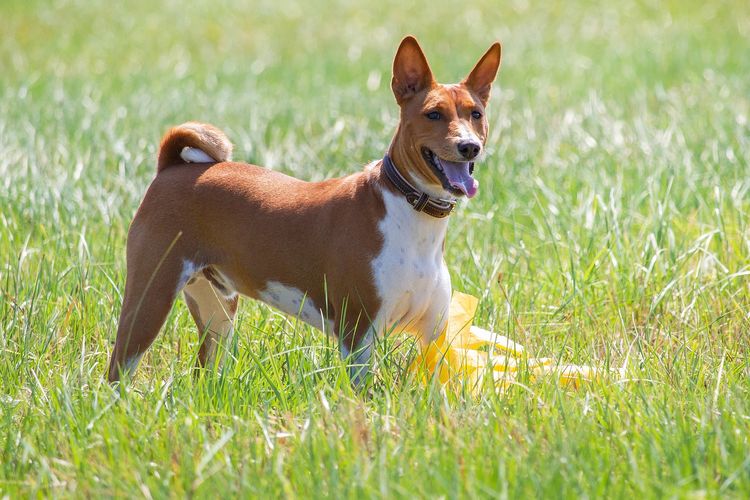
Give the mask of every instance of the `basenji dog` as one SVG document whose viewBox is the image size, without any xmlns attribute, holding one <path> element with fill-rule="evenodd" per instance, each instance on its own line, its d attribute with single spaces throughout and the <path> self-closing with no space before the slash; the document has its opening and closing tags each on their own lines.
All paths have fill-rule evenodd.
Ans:
<svg viewBox="0 0 750 500">
<path fill-rule="evenodd" d="M 478 183 L 473 176 L 474 162 L 481 158 L 489 129 L 485 111 L 501 59 L 501 45 L 495 42 L 459 84 L 438 84 L 416 39 L 408 35 L 401 43 L 394 58 L 391 86 L 400 110 L 400 121 L 384 159 L 369 164 L 360 173 L 320 182 L 307 182 L 258 166 L 231 161 L 232 145 L 223 132 L 210 125 L 191 122 L 170 129 L 160 142 L 157 173 L 133 219 L 127 239 L 127 273 L 123 304 L 109 368 L 110 382 L 133 370 L 160 330 L 178 294 L 182 291 L 201 338 L 197 364 L 208 367 L 231 336 L 240 294 L 262 301 L 336 337 L 354 385 L 359 385 L 369 372 L 375 336 L 395 328 L 416 333 L 425 345 L 443 331 L 451 295 L 451 281 L 444 259 L 447 222 L 458 198 L 476 196 Z"/>
</svg>

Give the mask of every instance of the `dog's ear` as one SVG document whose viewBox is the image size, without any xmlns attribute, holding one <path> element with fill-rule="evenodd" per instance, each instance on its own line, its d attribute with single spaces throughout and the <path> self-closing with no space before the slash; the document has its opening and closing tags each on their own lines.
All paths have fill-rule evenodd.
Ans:
<svg viewBox="0 0 750 500">
<path fill-rule="evenodd" d="M 400 104 L 407 100 L 424 89 L 430 88 L 435 84 L 432 72 L 425 56 L 416 39 L 411 36 L 406 36 L 402 41 L 396 53 L 393 64 L 393 74 L 391 85 L 396 101 Z"/>
<path fill-rule="evenodd" d="M 495 42 L 481 58 L 467 77 L 461 82 L 470 90 L 478 95 L 484 105 L 486 106 L 490 98 L 492 84 L 496 77 L 501 61 L 501 46 L 499 42 Z"/>
</svg>

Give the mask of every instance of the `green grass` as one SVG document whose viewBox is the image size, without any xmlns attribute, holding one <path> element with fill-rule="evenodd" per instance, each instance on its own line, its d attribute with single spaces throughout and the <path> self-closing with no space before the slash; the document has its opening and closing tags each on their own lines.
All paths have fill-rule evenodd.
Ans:
<svg viewBox="0 0 750 500">
<path fill-rule="evenodd" d="M 750 496 L 750 170 L 750 12 L 744 2 L 492 2 L 293 2 L 117 2 L 8 0 L 0 6 L 0 312 L 0 496 L 132 496 L 543 497 L 741 497 Z M 236 145 L 236 157 L 312 180 L 347 173 L 382 155 L 397 122 L 397 110 L 389 88 L 390 66 L 397 43 L 405 33 L 417 34 L 440 81 L 458 81 L 495 38 L 504 43 L 504 60 L 490 109 L 489 158 L 478 169 L 481 193 L 452 216 L 446 255 L 456 289 L 482 297 L 476 323 L 510 336 L 538 355 L 599 366 L 627 366 L 627 381 L 601 381 L 571 393 L 550 379 L 515 386 L 503 393 L 455 394 L 405 376 L 409 345 L 382 344 L 371 397 L 353 393 L 331 341 L 258 303 L 242 302 L 232 358 L 221 373 L 195 380 L 191 375 L 198 337 L 183 303 L 178 303 L 129 389 L 120 394 L 103 381 L 124 286 L 124 245 L 128 223 L 154 173 L 157 140 L 168 126 L 195 118 L 226 129 Z"/>
</svg>

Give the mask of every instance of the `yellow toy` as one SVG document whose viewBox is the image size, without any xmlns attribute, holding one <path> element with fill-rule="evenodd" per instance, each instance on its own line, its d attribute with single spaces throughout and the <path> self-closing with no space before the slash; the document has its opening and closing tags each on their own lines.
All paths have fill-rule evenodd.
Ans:
<svg viewBox="0 0 750 500">
<path fill-rule="evenodd" d="M 423 367 L 429 373 L 434 373 L 442 384 L 465 382 L 474 390 L 481 388 L 485 377 L 491 373 L 496 387 L 502 389 L 514 384 L 519 368 L 526 366 L 534 378 L 549 374 L 558 376 L 562 385 L 577 388 L 582 382 L 595 380 L 604 374 L 604 370 L 588 366 L 566 365 L 558 364 L 553 358 L 537 358 L 529 357 L 524 347 L 503 336 L 476 326 L 472 324 L 478 304 L 476 297 L 458 292 L 453 292 L 446 330 L 435 340 L 424 348 L 412 364 L 412 371 Z M 614 370 L 622 376 L 622 370 Z"/>
</svg>

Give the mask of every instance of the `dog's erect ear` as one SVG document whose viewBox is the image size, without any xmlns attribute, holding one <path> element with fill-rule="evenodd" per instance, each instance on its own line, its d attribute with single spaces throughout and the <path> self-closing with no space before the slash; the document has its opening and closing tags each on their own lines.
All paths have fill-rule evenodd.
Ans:
<svg viewBox="0 0 750 500">
<path fill-rule="evenodd" d="M 481 58 L 467 77 L 462 82 L 470 90 L 476 93 L 482 101 L 483 105 L 486 106 L 490 98 L 492 84 L 496 77 L 501 61 L 501 46 L 499 42 L 495 42 Z"/>
<path fill-rule="evenodd" d="M 426 58 L 415 38 L 407 35 L 402 41 L 396 53 L 393 64 L 393 75 L 391 85 L 396 101 L 400 104 L 421 91 L 434 85 L 433 75 Z"/>
</svg>

